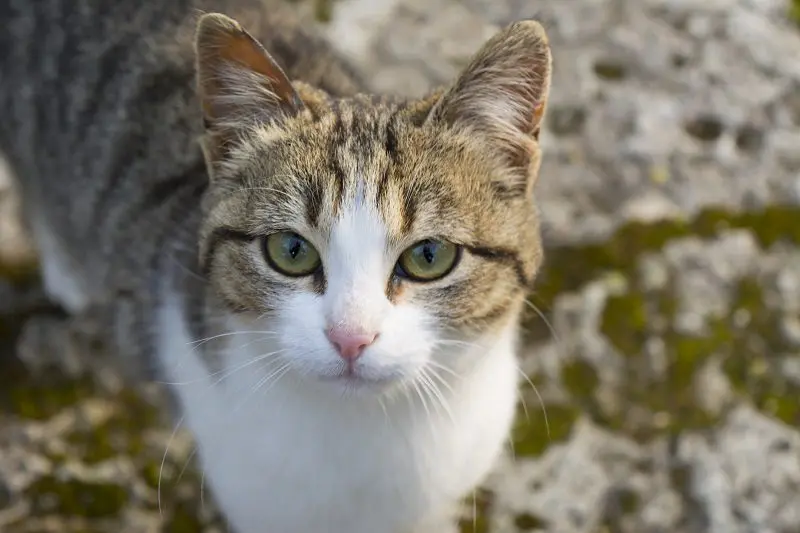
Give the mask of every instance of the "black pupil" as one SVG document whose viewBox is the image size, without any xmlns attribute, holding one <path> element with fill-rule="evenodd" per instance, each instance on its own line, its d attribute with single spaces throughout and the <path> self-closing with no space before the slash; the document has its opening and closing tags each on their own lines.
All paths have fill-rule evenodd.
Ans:
<svg viewBox="0 0 800 533">
<path fill-rule="evenodd" d="M 288 239 L 286 245 L 288 253 L 292 259 L 296 259 L 302 253 L 303 243 L 299 238 L 293 236 Z"/>
<path fill-rule="evenodd" d="M 425 260 L 430 264 L 434 262 L 436 253 L 437 247 L 436 243 L 428 243 L 423 246 L 422 253 Z"/>
</svg>

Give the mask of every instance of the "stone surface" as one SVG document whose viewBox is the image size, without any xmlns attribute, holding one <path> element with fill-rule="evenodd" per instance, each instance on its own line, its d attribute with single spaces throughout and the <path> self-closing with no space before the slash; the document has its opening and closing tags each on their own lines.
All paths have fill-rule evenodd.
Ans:
<svg viewBox="0 0 800 533">
<path fill-rule="evenodd" d="M 451 80 L 485 39 L 500 26 L 521 17 L 536 17 L 547 26 L 556 62 L 544 143 L 545 159 L 536 192 L 543 218 L 548 254 L 531 309 L 520 366 L 529 377 L 511 451 L 466 507 L 462 531 L 577 533 L 790 533 L 800 525 L 800 132 L 800 27 L 789 20 L 786 0 L 336 0 L 331 22 L 318 24 L 336 47 L 354 59 L 375 90 L 413 96 Z M 50 371 L 35 379 L 21 364 L 5 362 L 0 377 L 0 519 L 1 531 L 221 531 L 200 474 L 191 467 L 193 444 L 163 418 L 160 395 L 131 390 L 112 379 L 87 379 L 78 365 L 69 379 Z M 41 306 L 35 290 L 26 291 L 15 309 L 10 296 L 19 291 L 0 283 L 0 346 L 7 354 L 18 339 L 13 333 L 27 315 L 34 315 L 21 340 L 41 338 L 39 326 L 53 328 L 65 319 Z M 6 227 L 18 227 L 13 192 L 0 180 L 0 266 L 30 262 L 30 250 L 23 238 L 8 244 Z M 314 9 L 309 0 L 295 3 L 310 22 Z"/>
</svg>

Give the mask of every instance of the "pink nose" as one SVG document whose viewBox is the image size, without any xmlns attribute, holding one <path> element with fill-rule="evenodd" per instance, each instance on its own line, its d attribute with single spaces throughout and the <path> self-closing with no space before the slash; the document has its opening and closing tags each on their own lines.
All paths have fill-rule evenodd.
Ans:
<svg viewBox="0 0 800 533">
<path fill-rule="evenodd" d="M 341 357 L 347 361 L 353 361 L 361 355 L 364 349 L 373 343 L 377 337 L 377 333 L 371 333 L 353 332 L 337 328 L 333 328 L 327 331 L 327 335 L 330 342 L 334 345 Z"/>
</svg>

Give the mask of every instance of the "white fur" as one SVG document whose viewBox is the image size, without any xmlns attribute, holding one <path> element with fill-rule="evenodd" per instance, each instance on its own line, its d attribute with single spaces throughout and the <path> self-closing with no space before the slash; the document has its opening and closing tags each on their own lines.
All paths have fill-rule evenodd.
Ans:
<svg viewBox="0 0 800 533">
<path fill-rule="evenodd" d="M 375 212 L 355 202 L 334 228 L 327 243 L 316 242 L 325 262 L 328 285 L 325 295 L 297 294 L 277 319 L 244 321 L 232 318 L 225 356 L 226 376 L 209 377 L 194 351 L 178 296 L 173 294 L 160 312 L 162 361 L 177 385 L 186 421 L 197 439 L 205 478 L 237 533 L 448 533 L 442 524 L 453 516 L 454 506 L 480 483 L 503 448 L 513 417 L 516 400 L 516 368 L 513 327 L 476 343 L 444 343 L 424 309 L 390 303 L 383 292 L 398 250 L 388 250 L 383 225 Z M 340 321 L 381 332 L 379 339 L 360 357 L 356 370 L 363 379 L 360 383 L 331 379 L 342 371 L 343 364 L 323 334 L 325 326 Z M 438 371 L 439 378 L 427 378 L 437 385 L 438 393 L 416 393 L 419 382 L 443 365 L 458 375 Z"/>
<path fill-rule="evenodd" d="M 29 215 L 30 226 L 40 259 L 43 286 L 46 293 L 52 300 L 62 305 L 70 314 L 79 314 L 89 307 L 91 296 L 85 285 L 77 267 L 79 263 L 65 246 L 60 241 L 58 233 L 50 230 L 50 225 L 44 216 L 34 210 Z"/>
</svg>

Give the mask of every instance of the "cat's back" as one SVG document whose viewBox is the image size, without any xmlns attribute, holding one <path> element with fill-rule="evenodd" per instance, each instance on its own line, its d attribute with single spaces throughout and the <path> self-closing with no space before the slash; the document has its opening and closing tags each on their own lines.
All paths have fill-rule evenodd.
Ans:
<svg viewBox="0 0 800 533">
<path fill-rule="evenodd" d="M 183 0 L 127 2 L 112 0 L 0 0 L 0 16 L 5 30 L 0 33 L 0 109 L 4 118 L 0 127 L 0 143 L 13 144 L 18 153 L 23 146 L 37 151 L 44 145 L 60 145 L 66 154 L 92 153 L 83 163 L 97 162 L 122 137 L 129 141 L 143 131 L 147 141 L 160 151 L 181 146 L 170 158 L 179 158 L 186 139 L 174 139 L 176 135 L 190 139 L 199 133 L 199 114 L 193 96 L 193 41 L 196 19 L 204 11 L 222 11 L 243 20 L 292 76 L 316 83 L 336 94 L 354 92 L 359 84 L 353 72 L 333 56 L 321 40 L 306 30 L 273 0 Z M 130 153 L 150 154 L 136 143 L 127 147 Z M 157 160 L 165 161 L 164 154 L 154 154 Z"/>
<path fill-rule="evenodd" d="M 0 36 L 0 109 L 4 118 L 0 127 L 0 143 L 20 172 L 23 183 L 48 179 L 43 175 L 62 174 L 92 175 L 101 170 L 114 171 L 105 165 L 153 164 L 181 157 L 179 146 L 195 131 L 189 106 L 192 83 L 192 15 L 200 3 L 194 0 L 171 0 L 167 2 L 118 2 L 111 0 L 0 0 L 0 16 L 6 29 Z M 117 160 L 112 153 L 121 150 L 123 143 L 130 159 Z"/>
</svg>

